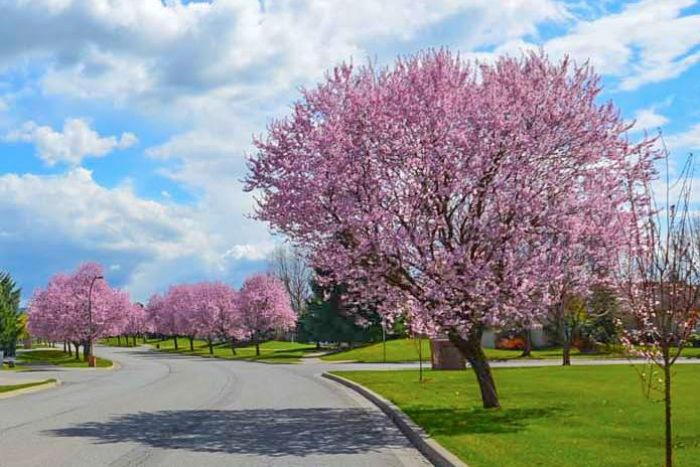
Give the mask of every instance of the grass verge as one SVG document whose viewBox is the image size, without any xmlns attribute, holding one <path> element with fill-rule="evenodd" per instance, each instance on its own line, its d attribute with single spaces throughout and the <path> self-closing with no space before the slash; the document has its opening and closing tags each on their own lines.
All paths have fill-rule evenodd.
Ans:
<svg viewBox="0 0 700 467">
<path fill-rule="evenodd" d="M 61 349 L 42 349 L 38 350 L 30 350 L 18 353 L 17 358 L 17 369 L 31 369 L 31 365 L 53 365 L 68 368 L 88 368 L 88 363 L 81 356 L 80 360 L 76 360 L 75 357 L 68 353 L 64 353 Z M 113 366 L 113 361 L 97 357 L 96 364 L 98 368 L 107 368 Z"/>
<path fill-rule="evenodd" d="M 403 362 L 415 362 L 419 361 L 418 340 L 414 339 L 393 339 L 386 342 L 386 360 L 384 360 L 384 346 L 382 342 L 369 344 L 352 349 L 326 355 L 320 358 L 326 361 L 351 361 L 365 363 L 380 363 L 385 361 L 390 363 Z M 521 350 L 506 350 L 485 348 L 485 353 L 490 360 L 510 360 L 523 358 Z M 572 358 L 623 358 L 624 354 L 608 352 L 583 353 L 573 348 L 571 354 Z M 530 359 L 562 359 L 561 347 L 541 350 L 533 350 Z M 430 361 L 430 345 L 428 339 L 421 339 L 423 361 Z M 700 348 L 684 348 L 682 355 L 686 357 L 700 358 Z"/>
<path fill-rule="evenodd" d="M 48 379 L 46 380 L 29 383 L 13 385 L 0 385 L 0 394 L 18 390 L 42 385 L 57 381 L 54 379 Z"/>
<path fill-rule="evenodd" d="M 316 345 L 283 341 L 268 341 L 260 344 L 260 356 L 256 355 L 255 346 L 236 347 L 234 355 L 230 345 L 226 343 L 215 344 L 211 354 L 206 341 L 198 339 L 193 340 L 193 351 L 190 347 L 190 342 L 188 338 L 179 337 L 177 349 L 175 347 L 175 341 L 172 337 L 164 340 L 149 340 L 147 343 L 157 350 L 164 352 L 177 353 L 185 355 L 193 355 L 211 358 L 221 358 L 231 360 L 239 360 L 258 361 L 268 363 L 297 363 L 307 353 L 316 351 Z"/>
<path fill-rule="evenodd" d="M 598 367 L 551 367 L 494 369 L 503 409 L 485 410 L 481 408 L 477 384 L 471 371 L 446 372 L 428 371 L 424 383 L 418 383 L 417 370 L 333 372 L 361 384 L 389 399 L 444 446 L 473 467 L 508 466 L 657 466 L 663 464 L 663 407 L 660 392 L 652 392 L 648 398 L 643 392 L 638 375 L 629 365 Z M 676 465 L 697 465 L 700 454 L 700 420 L 697 409 L 700 399 L 697 383 L 700 379 L 700 365 L 680 365 L 675 368 L 674 383 L 674 417 L 676 457 Z"/>
</svg>

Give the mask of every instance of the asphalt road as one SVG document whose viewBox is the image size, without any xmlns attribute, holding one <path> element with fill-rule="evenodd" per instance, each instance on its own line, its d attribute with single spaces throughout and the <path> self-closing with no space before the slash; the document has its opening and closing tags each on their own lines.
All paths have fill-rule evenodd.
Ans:
<svg viewBox="0 0 700 467">
<path fill-rule="evenodd" d="M 115 371 L 93 370 L 53 370 L 11 375 L 14 380 L 58 377 L 64 383 L 57 388 L 0 400 L 0 467 L 157 466 L 372 466 L 429 465 L 380 411 L 351 391 L 319 377 L 327 365 L 276 365 L 174 356 L 141 349 L 100 348 L 98 354 L 119 362 L 122 367 Z"/>
</svg>

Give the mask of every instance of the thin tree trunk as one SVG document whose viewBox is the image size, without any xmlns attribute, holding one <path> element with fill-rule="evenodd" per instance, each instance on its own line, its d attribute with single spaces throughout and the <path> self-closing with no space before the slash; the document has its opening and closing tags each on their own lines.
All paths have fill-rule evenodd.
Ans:
<svg viewBox="0 0 700 467">
<path fill-rule="evenodd" d="M 90 354 L 91 356 L 92 350 L 90 345 L 88 342 L 84 342 L 86 343 L 83 343 L 83 359 L 84 361 L 88 361 Z"/>
<path fill-rule="evenodd" d="M 256 351 L 256 356 L 260 356 L 260 350 L 259 337 L 256 332 L 254 339 Z"/>
<path fill-rule="evenodd" d="M 562 353 L 562 365 L 565 366 L 570 366 L 571 364 L 571 355 L 570 357 L 571 349 L 571 344 L 569 340 L 567 339 L 568 340 L 564 340 L 563 344 Z"/>
<path fill-rule="evenodd" d="M 523 353 L 522 351 L 521 357 L 530 357 L 531 355 L 532 347 L 531 336 L 531 332 L 530 328 L 526 328 L 523 332 L 524 346 Z"/>
<path fill-rule="evenodd" d="M 230 347 L 234 356 L 237 355 L 235 348 L 235 341 L 232 337 L 230 340 Z"/>
<path fill-rule="evenodd" d="M 79 353 L 79 345 L 78 343 L 74 343 L 75 349 L 75 360 L 78 361 L 80 360 Z"/>
<path fill-rule="evenodd" d="M 560 321 L 562 341 L 562 366 L 571 366 L 571 356 L 570 358 L 571 348 L 572 332 L 569 331 L 565 318 Z"/>
<path fill-rule="evenodd" d="M 63 341 L 63 352 L 66 353 L 67 353 L 67 350 L 66 341 Z"/>
<path fill-rule="evenodd" d="M 175 350 L 178 350 L 178 340 L 177 336 L 173 336 L 174 342 L 174 346 Z"/>
<path fill-rule="evenodd" d="M 121 346 L 121 336 L 119 335 L 117 335 L 118 342 L 118 346 Z"/>
<path fill-rule="evenodd" d="M 137 344 L 137 337 L 138 336 L 134 335 L 132 337 L 133 346 L 136 346 Z"/>
<path fill-rule="evenodd" d="M 213 355 L 214 353 L 213 347 L 213 343 L 211 338 L 208 339 L 208 343 L 209 351 L 210 355 Z"/>
<path fill-rule="evenodd" d="M 667 357 L 665 357 L 664 368 L 664 386 L 665 424 L 665 463 L 666 467 L 672 467 L 673 463 L 672 427 L 672 410 L 671 387 L 671 368 Z"/>
<path fill-rule="evenodd" d="M 481 393 L 483 408 L 499 408 L 500 406 L 495 384 L 488 361 L 481 345 L 481 338 L 484 330 L 479 326 L 472 329 L 467 340 L 455 333 L 449 333 L 450 341 L 457 347 L 460 352 L 470 364 L 474 372 L 478 382 Z"/>
<path fill-rule="evenodd" d="M 194 352 L 194 348 L 193 341 L 194 341 L 193 337 L 189 336 L 188 336 L 190 347 L 190 351 L 193 352 Z"/>
</svg>

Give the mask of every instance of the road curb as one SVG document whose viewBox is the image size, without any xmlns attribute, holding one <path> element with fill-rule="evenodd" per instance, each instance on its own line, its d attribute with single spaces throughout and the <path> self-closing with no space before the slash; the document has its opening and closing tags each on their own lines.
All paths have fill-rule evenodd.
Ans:
<svg viewBox="0 0 700 467">
<path fill-rule="evenodd" d="M 38 392 L 60 386 L 62 384 L 60 380 L 56 379 L 57 380 L 45 383 L 29 387 L 6 392 L 4 393 L 0 393 L 0 400 L 5 399 L 24 394 Z"/>
<path fill-rule="evenodd" d="M 468 467 L 468 465 L 462 461 L 429 436 L 421 427 L 416 424 L 394 404 L 382 396 L 367 388 L 357 383 L 332 373 L 324 372 L 321 376 L 327 379 L 331 380 L 351 389 L 363 396 L 385 413 L 416 448 L 434 465 L 438 467 Z"/>
</svg>

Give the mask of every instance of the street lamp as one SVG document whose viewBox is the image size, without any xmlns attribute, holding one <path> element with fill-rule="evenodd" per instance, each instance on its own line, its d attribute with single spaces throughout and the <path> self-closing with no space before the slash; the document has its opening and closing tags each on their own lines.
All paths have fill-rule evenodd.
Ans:
<svg viewBox="0 0 700 467">
<path fill-rule="evenodd" d="M 89 351 L 88 358 L 88 366 L 94 368 L 96 365 L 96 360 L 93 353 L 93 346 L 92 337 L 93 333 L 92 314 L 92 292 L 95 282 L 100 279 L 104 279 L 103 275 L 96 275 L 91 281 L 89 289 L 88 300 L 88 316 L 89 326 L 88 347 Z"/>
</svg>

